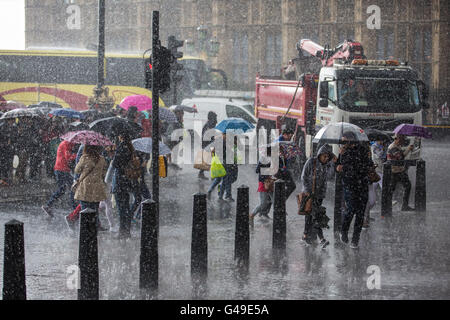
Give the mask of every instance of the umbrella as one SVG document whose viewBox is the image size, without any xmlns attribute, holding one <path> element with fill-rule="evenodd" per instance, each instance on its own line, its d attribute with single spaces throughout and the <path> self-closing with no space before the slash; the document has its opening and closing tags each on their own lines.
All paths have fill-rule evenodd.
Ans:
<svg viewBox="0 0 450 320">
<path fill-rule="evenodd" d="M 369 129 L 364 130 L 370 142 L 371 141 L 380 141 L 378 140 L 385 141 L 392 141 L 392 139 L 390 135 L 380 130 L 374 129 L 369 128 Z"/>
<path fill-rule="evenodd" d="M 159 119 L 163 121 L 175 123 L 179 121 L 178 120 L 175 114 L 170 110 L 166 108 L 159 108 Z M 149 119 L 151 114 L 151 113 L 147 111 L 143 111 L 141 112 L 145 115 L 146 119 Z"/>
<path fill-rule="evenodd" d="M 127 110 L 132 106 L 136 106 L 138 111 L 148 110 L 152 108 L 152 99 L 147 96 L 143 95 L 132 95 L 124 98 L 119 105 L 123 109 Z"/>
<path fill-rule="evenodd" d="M 84 119 L 84 115 L 81 113 L 75 110 L 68 108 L 60 108 L 50 111 L 50 113 L 48 113 L 54 116 L 64 117 L 71 118 Z"/>
<path fill-rule="evenodd" d="M 74 122 L 72 122 L 68 125 L 71 127 L 75 130 L 88 130 L 90 129 L 88 124 L 78 121 Z"/>
<path fill-rule="evenodd" d="M 61 139 L 68 141 L 75 144 L 91 145 L 98 146 L 109 146 L 114 144 L 106 137 L 97 132 L 89 130 L 83 130 L 81 131 L 75 131 L 69 132 L 61 136 Z"/>
<path fill-rule="evenodd" d="M 37 105 L 43 108 L 47 108 L 54 109 L 63 108 L 63 106 L 59 104 L 54 102 L 44 101 L 40 101 Z"/>
<path fill-rule="evenodd" d="M 353 124 L 348 123 L 344 122 L 339 122 L 337 123 L 332 123 L 325 126 L 318 131 L 313 140 L 313 143 L 343 144 L 344 142 L 342 139 L 343 135 L 349 135 L 353 137 L 347 140 L 357 142 L 368 142 L 369 140 L 363 129 Z"/>
<path fill-rule="evenodd" d="M 221 121 L 215 128 L 225 133 L 228 130 L 241 130 L 244 132 L 248 131 L 254 128 L 254 125 L 243 119 L 239 118 L 232 117 Z"/>
<path fill-rule="evenodd" d="M 187 106 L 185 105 L 173 105 L 169 107 L 170 110 L 175 111 L 183 111 L 191 113 L 196 113 L 198 112 L 196 108 Z"/>
<path fill-rule="evenodd" d="M 10 100 L 8 101 L 4 101 L 0 103 L 0 109 L 5 110 L 13 110 L 19 108 L 26 108 L 26 106 L 22 103 Z"/>
<path fill-rule="evenodd" d="M 43 105 L 42 106 L 37 104 L 32 104 L 28 106 L 29 111 L 35 113 L 40 116 L 48 116 L 48 115 L 51 111 L 55 109 L 51 107 Z"/>
<path fill-rule="evenodd" d="M 135 150 L 146 153 L 151 154 L 152 152 L 152 138 L 148 137 L 143 137 L 145 138 L 139 138 L 132 141 Z M 168 146 L 161 142 L 159 142 L 159 154 L 161 155 L 170 154 L 171 152 L 170 148 Z"/>
<path fill-rule="evenodd" d="M 24 117 L 37 117 L 40 115 L 31 109 L 25 108 L 19 108 L 17 109 L 11 110 L 6 112 L 2 115 L 1 119 L 8 119 Z"/>
<path fill-rule="evenodd" d="M 398 134 L 410 136 L 414 136 L 426 138 L 432 138 L 432 135 L 430 131 L 425 127 L 419 126 L 420 125 L 408 124 L 401 124 L 392 131 L 396 134 Z"/>
<path fill-rule="evenodd" d="M 107 136 L 112 137 L 117 137 L 120 133 L 128 135 L 132 138 L 139 138 L 142 131 L 142 127 L 140 125 L 126 119 L 117 117 L 109 117 L 107 118 L 99 119 L 92 122 L 89 125 L 90 130 L 95 131 Z"/>
</svg>

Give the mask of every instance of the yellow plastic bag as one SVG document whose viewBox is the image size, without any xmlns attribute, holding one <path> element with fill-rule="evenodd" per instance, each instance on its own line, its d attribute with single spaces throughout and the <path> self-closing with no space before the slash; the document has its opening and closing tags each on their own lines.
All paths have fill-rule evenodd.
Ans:
<svg viewBox="0 0 450 320">
<path fill-rule="evenodd" d="M 167 158 L 161 155 L 159 157 L 159 177 L 163 178 L 167 177 Z"/>
<path fill-rule="evenodd" d="M 212 158 L 211 162 L 211 166 L 210 170 L 211 178 L 215 178 L 222 177 L 226 175 L 226 171 L 224 167 L 221 163 L 217 155 L 214 155 Z"/>
</svg>

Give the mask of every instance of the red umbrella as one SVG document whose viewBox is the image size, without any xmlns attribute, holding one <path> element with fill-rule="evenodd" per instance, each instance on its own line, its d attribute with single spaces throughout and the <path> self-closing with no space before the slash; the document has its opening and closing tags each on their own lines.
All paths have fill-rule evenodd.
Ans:
<svg viewBox="0 0 450 320">
<path fill-rule="evenodd" d="M 75 144 L 93 145 L 98 146 L 109 146 L 114 144 L 106 137 L 97 132 L 89 130 L 83 130 L 81 131 L 72 131 L 65 134 L 61 136 L 61 139 L 68 141 Z"/>
</svg>

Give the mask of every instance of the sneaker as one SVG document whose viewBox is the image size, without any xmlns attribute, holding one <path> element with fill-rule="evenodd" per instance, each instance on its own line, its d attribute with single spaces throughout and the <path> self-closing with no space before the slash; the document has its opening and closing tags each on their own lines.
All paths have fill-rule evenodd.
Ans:
<svg viewBox="0 0 450 320">
<path fill-rule="evenodd" d="M 331 243 L 327 240 L 326 239 L 322 239 L 320 242 L 321 248 L 323 249 L 327 248 L 325 247 L 327 246 Z"/>
<path fill-rule="evenodd" d="M 352 241 L 349 247 L 353 249 L 358 249 L 359 248 L 358 243 L 356 243 Z"/>
<path fill-rule="evenodd" d="M 272 219 L 266 214 L 262 215 L 259 216 L 262 218 L 264 218 L 270 220 Z"/>
<path fill-rule="evenodd" d="M 52 218 L 54 217 L 53 213 L 52 213 L 50 208 L 47 206 L 41 206 L 42 210 L 50 217 Z"/>
<path fill-rule="evenodd" d="M 348 244 L 348 236 L 341 233 L 340 234 L 340 239 L 342 243 L 347 244 Z"/>
<path fill-rule="evenodd" d="M 393 200 L 392 203 L 392 207 L 396 205 L 398 202 L 397 200 Z"/>
<path fill-rule="evenodd" d="M 224 200 L 232 202 L 236 201 L 230 196 L 231 197 L 226 197 Z"/>
<path fill-rule="evenodd" d="M 252 214 L 249 214 L 249 223 L 250 227 L 253 227 L 254 225 L 254 217 L 256 217 Z"/>
<path fill-rule="evenodd" d="M 97 229 L 98 232 L 104 232 L 109 231 L 109 229 L 104 227 L 100 225 L 99 225 Z"/>
<path fill-rule="evenodd" d="M 66 224 L 71 231 L 75 231 L 75 227 L 76 221 L 69 219 L 69 216 L 65 216 L 65 217 L 64 221 L 65 219 Z"/>
<path fill-rule="evenodd" d="M 114 226 L 116 227 L 110 227 L 109 231 L 115 233 L 117 233 L 119 230 L 119 226 Z"/>
<path fill-rule="evenodd" d="M 402 207 L 401 211 L 416 211 L 414 209 L 408 206 L 404 207 Z"/>
<path fill-rule="evenodd" d="M 362 227 L 363 230 L 365 230 L 369 228 L 369 223 L 364 223 Z"/>
</svg>

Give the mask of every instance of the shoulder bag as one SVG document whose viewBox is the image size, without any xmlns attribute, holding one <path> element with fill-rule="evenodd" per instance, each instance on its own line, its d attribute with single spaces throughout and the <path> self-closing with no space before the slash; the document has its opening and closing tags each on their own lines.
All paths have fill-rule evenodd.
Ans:
<svg viewBox="0 0 450 320">
<path fill-rule="evenodd" d="M 316 171 L 316 160 L 314 160 L 313 179 L 312 191 L 311 194 L 306 194 L 308 193 L 304 192 L 297 194 L 298 214 L 299 215 L 308 215 L 311 213 L 312 209 L 314 194 L 315 189 Z"/>
</svg>

